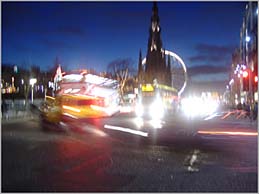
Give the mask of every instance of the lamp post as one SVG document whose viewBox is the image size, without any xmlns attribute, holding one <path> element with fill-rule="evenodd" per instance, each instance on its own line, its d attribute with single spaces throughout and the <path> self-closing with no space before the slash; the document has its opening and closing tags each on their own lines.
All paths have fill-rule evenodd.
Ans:
<svg viewBox="0 0 259 194">
<path fill-rule="evenodd" d="M 37 79 L 35 78 L 31 78 L 30 80 L 30 84 L 32 88 L 31 91 L 31 102 L 33 105 L 33 91 L 34 85 L 37 81 Z"/>
</svg>

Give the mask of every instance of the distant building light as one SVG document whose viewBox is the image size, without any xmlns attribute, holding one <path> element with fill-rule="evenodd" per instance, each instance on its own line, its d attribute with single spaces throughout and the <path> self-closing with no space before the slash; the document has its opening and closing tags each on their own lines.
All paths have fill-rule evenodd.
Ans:
<svg viewBox="0 0 259 194">
<path fill-rule="evenodd" d="M 229 85 L 233 84 L 234 82 L 234 80 L 233 77 L 229 83 Z"/>
<path fill-rule="evenodd" d="M 37 79 L 35 78 L 31 78 L 30 81 L 30 85 L 34 86 L 33 85 L 37 82 Z"/>
<path fill-rule="evenodd" d="M 50 81 L 48 83 L 49 88 L 54 88 L 54 83 Z"/>
<path fill-rule="evenodd" d="M 14 68 L 14 72 L 17 73 L 18 72 L 18 68 L 15 64 Z"/>
<path fill-rule="evenodd" d="M 249 42 L 251 40 L 250 36 L 246 36 L 245 40 L 247 41 L 245 42 Z"/>
</svg>

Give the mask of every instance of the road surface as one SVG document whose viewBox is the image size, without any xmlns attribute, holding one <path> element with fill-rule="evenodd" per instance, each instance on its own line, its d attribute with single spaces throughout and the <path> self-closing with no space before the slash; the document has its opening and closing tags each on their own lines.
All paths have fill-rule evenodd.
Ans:
<svg viewBox="0 0 259 194">
<path fill-rule="evenodd" d="M 2 191 L 22 192 L 53 192 L 57 191 L 66 192 L 181 192 L 257 192 L 258 186 L 257 176 L 258 152 L 256 127 L 248 123 L 224 121 L 213 119 L 207 121 L 197 120 L 189 120 L 185 118 L 167 118 L 161 123 L 146 121 L 142 122 L 138 120 L 131 114 L 120 114 L 110 118 L 91 119 L 80 122 L 63 123 L 61 132 L 57 127 L 52 130 L 43 130 L 38 118 L 20 120 L 2 123 Z"/>
</svg>

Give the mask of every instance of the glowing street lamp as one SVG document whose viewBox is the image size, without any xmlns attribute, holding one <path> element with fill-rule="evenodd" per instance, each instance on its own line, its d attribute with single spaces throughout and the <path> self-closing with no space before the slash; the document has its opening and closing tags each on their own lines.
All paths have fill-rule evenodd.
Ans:
<svg viewBox="0 0 259 194">
<path fill-rule="evenodd" d="M 31 103 L 33 103 L 33 89 L 34 85 L 37 81 L 37 79 L 35 78 L 31 78 L 30 81 L 30 85 L 32 86 L 31 95 Z"/>
<path fill-rule="evenodd" d="M 250 36 L 246 36 L 245 39 L 246 42 L 248 42 L 252 39 L 251 38 Z"/>
</svg>

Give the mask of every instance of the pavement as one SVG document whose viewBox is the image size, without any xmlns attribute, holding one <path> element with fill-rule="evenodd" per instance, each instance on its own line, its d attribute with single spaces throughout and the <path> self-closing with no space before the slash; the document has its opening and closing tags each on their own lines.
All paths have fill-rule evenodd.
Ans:
<svg viewBox="0 0 259 194">
<path fill-rule="evenodd" d="M 8 110 L 9 111 L 1 115 L 1 123 L 3 124 L 13 122 L 18 122 L 24 120 L 24 121 L 27 120 L 33 119 L 37 117 L 37 115 L 33 114 L 30 110 L 24 111 Z"/>
<path fill-rule="evenodd" d="M 251 119 L 247 117 L 240 117 L 233 115 L 234 116 L 230 116 L 224 119 L 221 118 L 217 118 L 217 121 L 220 123 L 225 123 L 229 125 L 231 124 L 236 125 L 234 126 L 240 125 L 240 127 L 246 127 L 248 129 L 254 130 L 258 130 L 258 119 L 254 120 Z"/>
</svg>

